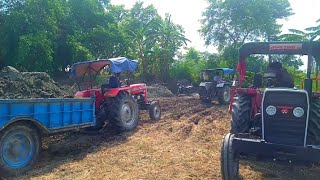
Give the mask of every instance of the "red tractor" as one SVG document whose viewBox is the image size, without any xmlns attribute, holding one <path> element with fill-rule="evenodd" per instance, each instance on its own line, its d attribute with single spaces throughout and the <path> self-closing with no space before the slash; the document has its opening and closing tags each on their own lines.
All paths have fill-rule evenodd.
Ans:
<svg viewBox="0 0 320 180">
<path fill-rule="evenodd" d="M 138 67 L 138 62 L 124 57 L 118 58 L 104 59 L 75 63 L 71 68 L 71 77 L 75 79 L 80 90 L 75 94 L 75 98 L 87 98 L 91 96 L 95 96 L 96 124 L 95 126 L 88 129 L 94 131 L 102 128 L 105 124 L 107 122 L 121 131 L 131 131 L 137 127 L 139 119 L 139 110 L 149 110 L 150 119 L 157 121 L 161 119 L 161 109 L 158 101 L 149 101 L 147 98 L 147 93 L 146 84 L 142 83 L 138 84 L 124 84 L 120 81 L 119 76 L 120 73 L 127 72 L 132 73 Z M 111 74 L 109 82 L 102 83 L 101 85 L 96 85 L 97 81 L 97 77 L 104 73 L 108 75 Z"/>
<path fill-rule="evenodd" d="M 312 81 L 317 79 L 312 79 L 311 76 L 313 61 L 318 68 L 320 64 L 320 42 L 259 42 L 247 43 L 240 47 L 239 54 L 239 62 L 237 70 L 239 74 L 238 81 L 233 81 L 232 94 L 232 98 L 230 104 L 230 110 L 232 115 L 230 132 L 224 138 L 221 150 L 221 171 L 223 179 L 228 180 L 239 179 L 239 159 L 245 155 L 259 156 L 261 158 L 270 158 L 274 160 L 301 161 L 320 161 L 320 103 L 319 92 L 312 92 Z M 308 60 L 307 73 L 304 82 L 304 89 L 300 89 L 294 88 L 293 81 L 280 62 L 270 62 L 268 67 L 263 75 L 256 74 L 250 86 L 246 87 L 243 85 L 246 78 L 246 58 L 253 54 L 270 55 L 274 54 L 297 55 L 308 55 Z"/>
</svg>

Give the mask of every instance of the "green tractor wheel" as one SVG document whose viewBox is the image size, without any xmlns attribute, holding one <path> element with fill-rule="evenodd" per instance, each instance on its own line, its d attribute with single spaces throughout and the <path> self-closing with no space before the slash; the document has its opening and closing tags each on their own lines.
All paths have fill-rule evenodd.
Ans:
<svg viewBox="0 0 320 180">
<path fill-rule="evenodd" d="M 231 91 L 230 86 L 224 86 L 222 89 L 218 90 L 218 100 L 220 104 L 224 105 L 229 103 L 230 101 L 230 93 Z"/>
</svg>

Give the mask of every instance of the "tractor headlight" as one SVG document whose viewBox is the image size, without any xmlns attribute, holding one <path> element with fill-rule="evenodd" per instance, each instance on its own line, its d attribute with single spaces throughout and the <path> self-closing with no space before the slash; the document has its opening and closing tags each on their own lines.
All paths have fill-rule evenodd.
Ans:
<svg viewBox="0 0 320 180">
<path fill-rule="evenodd" d="M 271 106 L 271 105 L 266 108 L 266 113 L 271 116 L 276 114 L 277 110 L 275 106 Z"/>
<path fill-rule="evenodd" d="M 304 115 L 304 111 L 303 108 L 299 107 L 296 107 L 293 111 L 294 116 L 299 118 L 303 116 Z"/>
</svg>

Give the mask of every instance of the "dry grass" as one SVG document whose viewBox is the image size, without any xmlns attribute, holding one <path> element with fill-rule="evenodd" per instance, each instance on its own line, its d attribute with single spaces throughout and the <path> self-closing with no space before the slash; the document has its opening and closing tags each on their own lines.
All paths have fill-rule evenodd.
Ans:
<svg viewBox="0 0 320 180">
<path fill-rule="evenodd" d="M 226 107 L 220 107 L 214 104 L 211 108 L 200 105 L 198 100 L 191 98 L 182 98 L 173 98 L 161 99 L 163 114 L 161 122 L 151 122 L 146 114 L 141 115 L 142 120 L 136 131 L 131 133 L 117 134 L 108 129 L 103 133 L 99 135 L 84 135 L 78 133 L 58 136 L 47 139 L 50 143 L 45 142 L 44 150 L 41 155 L 40 162 L 36 165 L 34 169 L 24 176 L 16 177 L 18 179 L 117 179 L 221 179 L 220 170 L 220 146 L 223 135 L 229 131 L 229 115 Z M 317 166 L 308 167 L 304 166 L 282 165 L 271 163 L 259 162 L 252 160 L 245 160 L 241 162 L 240 172 L 243 179 L 319 179 L 320 172 L 320 168 Z"/>
</svg>

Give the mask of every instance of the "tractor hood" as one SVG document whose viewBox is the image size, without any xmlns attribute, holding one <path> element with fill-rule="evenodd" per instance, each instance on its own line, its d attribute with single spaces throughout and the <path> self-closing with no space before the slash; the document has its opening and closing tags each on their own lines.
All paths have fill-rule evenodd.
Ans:
<svg viewBox="0 0 320 180">
<path fill-rule="evenodd" d="M 86 75 L 94 77 L 106 66 L 109 65 L 111 69 L 111 73 L 119 73 L 127 71 L 132 72 L 134 72 L 138 65 L 138 61 L 137 60 L 133 60 L 123 57 L 117 57 L 119 58 L 101 59 L 92 61 L 88 61 L 76 63 L 71 67 L 71 77 L 76 78 L 86 76 Z"/>
</svg>

